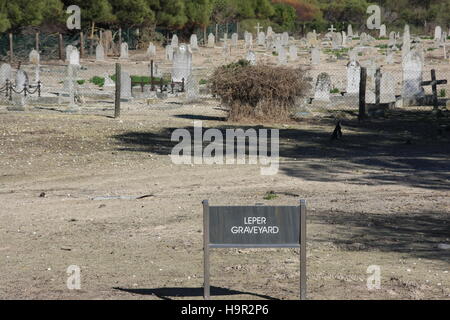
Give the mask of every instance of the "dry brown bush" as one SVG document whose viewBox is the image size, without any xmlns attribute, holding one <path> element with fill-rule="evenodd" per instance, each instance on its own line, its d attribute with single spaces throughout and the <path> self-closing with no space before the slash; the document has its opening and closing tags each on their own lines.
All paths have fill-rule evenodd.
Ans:
<svg viewBox="0 0 450 320">
<path fill-rule="evenodd" d="M 222 66 L 216 69 L 209 82 L 212 93 L 221 98 L 222 102 L 229 108 L 229 120 L 233 121 L 248 120 L 278 121 L 286 120 L 290 118 L 297 97 L 302 97 L 305 93 L 307 85 L 302 72 L 298 69 L 293 69 L 263 65 L 252 66 L 242 60 L 226 66 Z"/>
</svg>

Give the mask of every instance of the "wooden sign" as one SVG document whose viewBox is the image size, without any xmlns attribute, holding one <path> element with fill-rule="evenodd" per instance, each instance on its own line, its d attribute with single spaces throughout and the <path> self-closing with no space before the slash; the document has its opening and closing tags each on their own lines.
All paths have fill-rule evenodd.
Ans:
<svg viewBox="0 0 450 320">
<path fill-rule="evenodd" d="M 306 298 L 306 203 L 302 199 L 299 206 L 210 206 L 207 200 L 203 201 L 204 217 L 204 298 L 208 300 L 210 296 L 209 275 L 209 248 L 300 248 L 300 296 L 302 300 Z"/>
</svg>

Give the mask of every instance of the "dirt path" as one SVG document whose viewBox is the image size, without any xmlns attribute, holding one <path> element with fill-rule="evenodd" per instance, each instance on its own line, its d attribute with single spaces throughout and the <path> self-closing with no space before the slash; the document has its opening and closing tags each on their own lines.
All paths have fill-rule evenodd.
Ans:
<svg viewBox="0 0 450 320">
<path fill-rule="evenodd" d="M 213 204 L 296 204 L 300 197 L 308 202 L 308 294 L 311 299 L 450 299 L 450 251 L 438 249 L 438 244 L 450 244 L 449 140 L 429 133 L 427 124 L 415 131 L 408 127 L 408 121 L 384 126 L 382 131 L 368 125 L 362 127 L 350 122 L 344 125 L 344 140 L 333 144 L 328 141 L 332 123 L 316 122 L 280 126 L 282 164 L 276 176 L 262 176 L 257 165 L 174 165 L 168 156 L 171 149 L 170 130 L 182 127 L 192 127 L 194 119 L 203 120 L 204 127 L 222 127 L 230 124 L 218 120 L 225 114 L 210 105 L 183 107 L 169 110 L 129 111 L 119 120 L 110 119 L 102 112 L 77 115 L 42 110 L 20 113 L 0 111 L 0 298 L 91 299 L 109 299 L 202 298 L 202 200 L 207 199 Z M 215 298 L 263 298 L 294 299 L 298 297 L 298 251 L 289 249 L 245 250 L 213 250 L 212 257 L 212 293 Z M 66 270 L 69 265 L 79 265 L 82 271 L 81 290 L 68 291 Z M 371 265 L 381 266 L 381 290 L 367 291 L 367 268 Z M 138 200 L 92 200 L 102 196 L 138 197 L 149 196 Z M 264 196 L 271 190 L 277 195 L 274 200 L 265 200 Z M 412 139 L 412 145 L 405 144 L 405 139 Z"/>
</svg>

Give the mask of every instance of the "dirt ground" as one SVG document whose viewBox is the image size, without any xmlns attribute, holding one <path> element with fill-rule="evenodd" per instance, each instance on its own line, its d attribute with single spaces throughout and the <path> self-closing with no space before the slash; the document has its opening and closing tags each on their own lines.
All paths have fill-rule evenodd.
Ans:
<svg viewBox="0 0 450 320">
<path fill-rule="evenodd" d="M 223 122 L 224 112 L 212 102 L 204 105 L 187 105 L 176 108 L 127 111 L 118 119 L 113 119 L 111 107 L 72 114 L 44 109 L 13 113 L 0 106 L 0 299 L 201 299 L 203 278 L 202 229 L 202 200 L 208 199 L 211 205 L 262 203 L 296 205 L 299 199 L 306 199 L 308 212 L 307 258 L 308 299 L 450 299 L 450 250 L 440 249 L 439 244 L 450 244 L 450 136 L 447 131 L 438 132 L 438 127 L 450 121 L 432 119 L 428 113 L 393 114 L 390 118 L 361 124 L 354 120 L 343 121 L 344 140 L 330 143 L 329 137 L 334 128 L 332 120 L 312 120 L 275 126 L 280 129 L 280 170 L 276 176 L 262 176 L 258 165 L 174 165 L 168 156 L 174 143 L 170 141 L 172 129 L 193 127 L 193 120 L 202 120 L 204 127 L 245 127 L 250 124 Z M 299 251 L 292 249 L 213 249 L 211 261 L 211 280 L 213 299 L 297 299 L 299 295 Z M 81 290 L 67 290 L 67 269 L 71 264 L 81 267 Z M 366 284 L 370 264 L 381 267 L 381 289 L 369 291 Z M 122 199 L 93 200 L 105 196 L 122 196 Z M 265 195 L 272 191 L 275 195 L 272 200 L 264 200 Z M 145 195 L 142 199 L 130 200 Z"/>
</svg>

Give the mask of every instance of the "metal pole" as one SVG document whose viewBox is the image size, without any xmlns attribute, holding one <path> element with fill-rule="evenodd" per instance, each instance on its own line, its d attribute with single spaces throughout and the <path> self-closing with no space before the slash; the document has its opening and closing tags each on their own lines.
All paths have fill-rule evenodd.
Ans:
<svg viewBox="0 0 450 320">
<path fill-rule="evenodd" d="M 204 226 L 203 224 L 204 257 L 204 299 L 209 301 L 210 297 L 210 276 L 209 253 L 209 205 L 208 200 L 203 200 L 203 220 Z"/>
<path fill-rule="evenodd" d="M 306 272 L 307 268 L 306 259 L 306 200 L 300 200 L 300 300 L 307 300 L 307 276 Z"/>
<path fill-rule="evenodd" d="M 114 118 L 118 118 L 120 115 L 121 86 L 121 65 L 118 63 L 116 63 L 116 84 L 115 91 L 115 111 Z"/>
<path fill-rule="evenodd" d="M 358 117 L 360 121 L 366 118 L 366 89 L 367 73 L 367 69 L 362 67 L 361 70 L 360 82 L 359 99 L 359 115 Z"/>
</svg>

